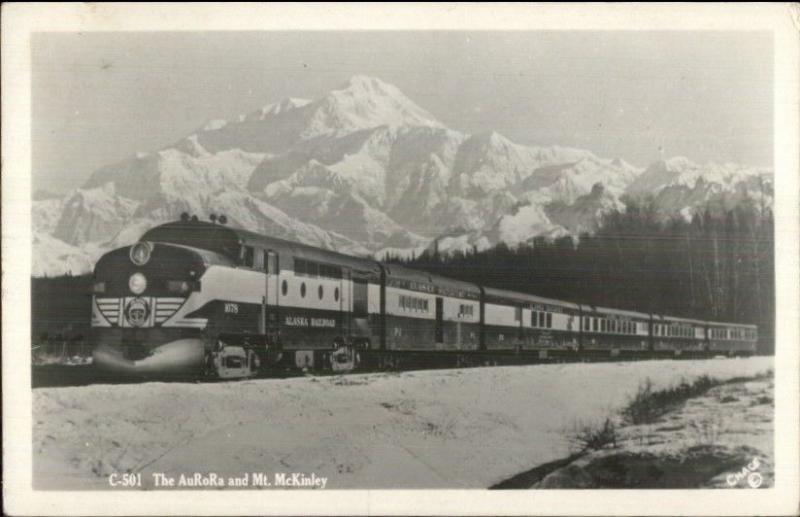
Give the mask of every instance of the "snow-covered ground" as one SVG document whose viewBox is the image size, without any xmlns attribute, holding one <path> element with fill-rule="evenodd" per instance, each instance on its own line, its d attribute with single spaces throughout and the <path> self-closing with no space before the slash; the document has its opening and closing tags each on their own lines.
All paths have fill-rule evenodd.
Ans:
<svg viewBox="0 0 800 517">
<path fill-rule="evenodd" d="M 36 488 L 107 488 L 110 473 L 142 472 L 144 487 L 152 487 L 152 474 L 158 472 L 173 476 L 212 472 L 225 477 L 255 473 L 305 473 L 328 478 L 327 488 L 486 488 L 517 473 L 570 454 L 568 431 L 578 421 L 602 417 L 619 409 L 645 378 L 652 379 L 655 389 L 707 374 L 721 379 L 753 375 L 773 368 L 773 358 L 760 358 L 542 365 L 299 378 L 221 383 L 158 383 L 34 389 L 34 483 Z"/>
</svg>

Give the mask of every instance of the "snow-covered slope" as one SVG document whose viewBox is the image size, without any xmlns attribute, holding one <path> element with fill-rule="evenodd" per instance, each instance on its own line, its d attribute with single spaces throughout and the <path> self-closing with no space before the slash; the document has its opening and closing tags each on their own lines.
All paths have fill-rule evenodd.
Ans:
<svg viewBox="0 0 800 517">
<path fill-rule="evenodd" d="M 36 277 L 49 276 L 65 274 L 80 274 L 90 271 L 94 263 L 106 250 L 95 246 L 86 246 L 82 248 L 72 246 L 50 235 L 34 230 L 32 246 L 32 275 Z"/>
<path fill-rule="evenodd" d="M 607 190 L 602 183 L 596 183 L 590 193 L 579 197 L 571 204 L 561 201 L 552 202 L 546 206 L 546 212 L 550 220 L 564 228 L 572 235 L 579 235 L 585 232 L 591 233 L 595 230 L 603 215 L 613 210 L 624 210 L 624 204 L 614 195 Z"/>
<path fill-rule="evenodd" d="M 516 144 L 494 130 L 472 135 L 449 129 L 395 87 L 375 78 L 356 76 L 317 100 L 286 98 L 230 120 L 209 120 L 184 138 L 161 149 L 139 153 L 128 159 L 101 168 L 80 188 L 57 200 L 45 195 L 33 203 L 34 228 L 41 237 L 35 251 L 51 256 L 93 256 L 100 250 L 133 243 L 147 228 L 188 212 L 205 219 L 211 213 L 225 213 L 233 225 L 341 251 L 366 254 L 380 252 L 407 254 L 426 248 L 437 237 L 442 251 L 490 246 L 502 241 L 515 245 L 539 235 L 553 236 L 593 229 L 604 212 L 621 206 L 620 196 L 654 194 L 665 211 L 678 211 L 713 200 L 731 204 L 740 201 L 742 188 L 750 194 L 761 188 L 771 204 L 771 181 L 765 191 L 758 182 L 769 173 L 732 165 L 698 167 L 684 158 L 660 162 L 644 171 L 621 160 L 600 158 L 589 151 L 558 146 L 540 147 Z M 49 267 L 38 271 L 54 274 L 67 270 L 59 261 L 43 261 Z"/>
<path fill-rule="evenodd" d="M 44 234 L 51 234 L 55 229 L 61 217 L 63 206 L 63 200 L 59 198 L 48 198 L 44 199 L 34 199 L 32 202 L 32 222 L 34 231 Z"/>
</svg>

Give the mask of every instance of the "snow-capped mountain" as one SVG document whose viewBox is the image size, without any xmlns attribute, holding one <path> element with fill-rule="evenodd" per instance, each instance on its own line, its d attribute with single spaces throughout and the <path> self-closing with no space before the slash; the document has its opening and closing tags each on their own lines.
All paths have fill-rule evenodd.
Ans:
<svg viewBox="0 0 800 517">
<path fill-rule="evenodd" d="M 593 230 L 603 212 L 623 206 L 620 196 L 656 195 L 665 212 L 677 212 L 746 186 L 750 194 L 768 172 L 733 165 L 699 167 L 682 158 L 659 162 L 644 171 L 619 159 L 603 159 L 584 149 L 519 145 L 493 130 L 471 135 L 448 128 L 395 87 L 375 78 L 355 76 L 341 87 L 316 100 L 287 98 L 230 120 L 210 120 L 178 142 L 98 169 L 84 185 L 61 199 L 40 195 L 33 201 L 35 273 L 85 272 L 103 251 L 134 242 L 146 229 L 187 212 L 205 218 L 211 213 L 226 214 L 231 224 L 268 234 L 355 254 L 419 253 L 437 239 L 439 251 L 491 246 L 501 241 L 514 244 L 542 235 L 553 237 Z"/>
<path fill-rule="evenodd" d="M 653 163 L 627 186 L 627 194 L 634 198 L 643 198 L 652 197 L 659 212 L 665 216 L 680 214 L 689 220 L 695 212 L 706 208 L 727 210 L 744 202 L 755 203 L 759 206 L 771 208 L 774 196 L 772 171 L 766 168 L 748 167 L 737 164 L 721 164 L 709 163 L 705 165 L 699 165 L 684 157 L 676 157 Z"/>
</svg>

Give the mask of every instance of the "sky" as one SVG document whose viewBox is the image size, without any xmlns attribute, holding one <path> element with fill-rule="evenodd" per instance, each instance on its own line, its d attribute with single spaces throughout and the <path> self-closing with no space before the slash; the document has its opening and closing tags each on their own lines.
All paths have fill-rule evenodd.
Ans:
<svg viewBox="0 0 800 517">
<path fill-rule="evenodd" d="M 588 149 L 605 158 L 619 157 L 642 167 L 663 157 L 684 156 L 698 162 L 716 161 L 771 166 L 773 157 L 773 52 L 769 32 L 672 31 L 390 32 L 351 31 L 333 32 L 292 32 L 37 33 L 32 41 L 32 149 L 34 189 L 60 193 L 80 186 L 98 167 L 125 159 L 139 151 L 153 151 L 175 142 L 212 119 L 231 119 L 287 96 L 316 99 L 357 74 L 374 76 L 394 85 L 452 129 L 470 133 L 494 130 L 520 144 L 569 146 Z"/>
</svg>

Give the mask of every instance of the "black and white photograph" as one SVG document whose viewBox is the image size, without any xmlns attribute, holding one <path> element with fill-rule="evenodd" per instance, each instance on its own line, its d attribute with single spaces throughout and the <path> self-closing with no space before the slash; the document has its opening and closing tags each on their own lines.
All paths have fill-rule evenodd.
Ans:
<svg viewBox="0 0 800 517">
<path fill-rule="evenodd" d="M 583 5 L 598 16 L 592 21 L 563 4 L 499 5 L 495 14 L 488 4 L 233 6 L 160 4 L 152 10 L 106 4 L 16 5 L 3 12 L 3 289 L 4 465 L 4 493 L 10 514 L 447 513 L 793 514 L 797 509 L 798 247 L 797 10 L 789 5 L 699 6 L 694 22 L 690 5 Z M 657 489 L 684 490 L 671 509 Z"/>
</svg>

